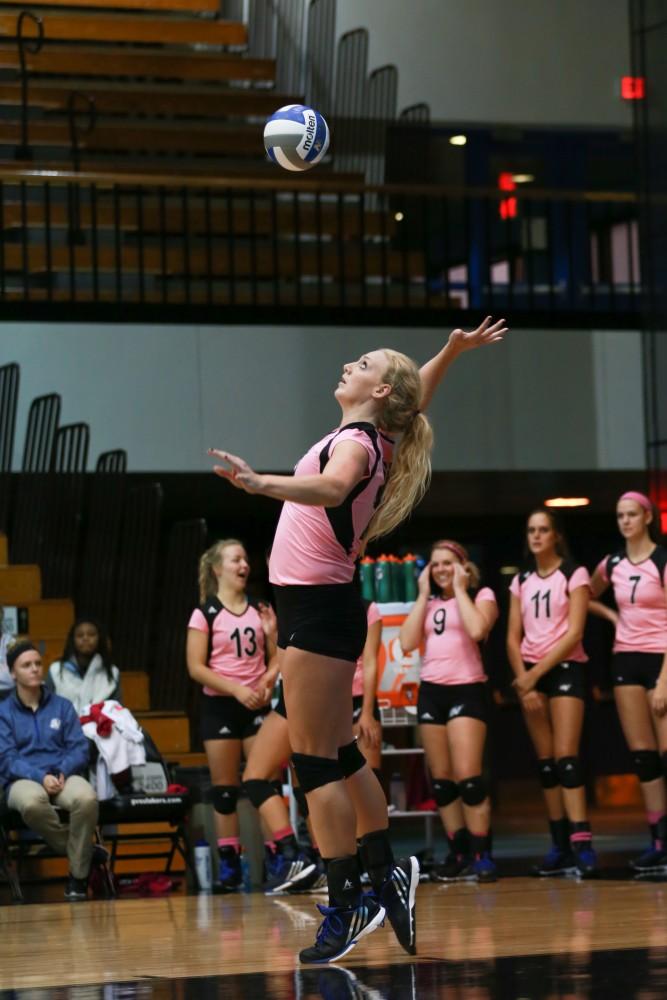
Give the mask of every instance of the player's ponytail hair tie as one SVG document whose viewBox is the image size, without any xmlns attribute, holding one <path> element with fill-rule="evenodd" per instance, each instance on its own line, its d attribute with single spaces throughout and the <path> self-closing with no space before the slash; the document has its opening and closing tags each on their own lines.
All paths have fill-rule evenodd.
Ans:
<svg viewBox="0 0 667 1000">
<path fill-rule="evenodd" d="M 652 513 L 653 511 L 653 505 L 650 499 L 644 494 L 638 491 L 627 491 L 620 496 L 619 501 L 628 500 L 636 502 L 646 511 Z"/>
</svg>

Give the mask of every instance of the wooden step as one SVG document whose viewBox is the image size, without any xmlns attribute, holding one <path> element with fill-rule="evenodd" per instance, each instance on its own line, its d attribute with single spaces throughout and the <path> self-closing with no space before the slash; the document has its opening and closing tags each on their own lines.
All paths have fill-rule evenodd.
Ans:
<svg viewBox="0 0 667 1000">
<path fill-rule="evenodd" d="M 183 767 L 208 767 L 208 760 L 205 752 L 168 752 L 163 755 L 169 764 L 177 764 Z"/>
<path fill-rule="evenodd" d="M 168 79 L 226 81 L 272 82 L 275 74 L 275 60 L 240 57 L 225 53 L 179 52 L 169 49 L 149 51 L 97 46 L 63 46 L 45 48 L 37 54 L 26 53 L 26 66 L 30 73 L 75 75 L 99 77 L 143 77 Z M 18 69 L 20 64 L 16 46 L 1 45 L 0 50 L 0 69 Z"/>
<path fill-rule="evenodd" d="M 157 44 L 203 44 L 223 46 L 244 46 L 247 42 L 247 32 L 244 24 L 230 21 L 193 18 L 186 19 L 182 18 L 110 14 L 55 13 L 47 11 L 41 15 L 45 38 L 49 43 L 56 41 Z M 16 31 L 16 13 L 0 10 L 0 34 L 11 37 Z"/>
<path fill-rule="evenodd" d="M 98 121 L 91 133 L 80 136 L 78 148 L 89 153 L 102 152 L 135 154 L 140 153 L 185 153 L 214 156 L 265 156 L 260 127 L 242 123 L 220 123 L 213 129 L 207 123 L 169 122 L 139 122 L 135 120 Z M 29 128 L 29 139 L 32 147 L 51 147 L 69 150 L 71 141 L 70 129 L 66 120 L 56 121 L 31 121 Z M 4 120 L 0 133 L 0 141 L 3 145 L 16 146 L 21 142 L 21 124 L 17 121 Z"/>
<path fill-rule="evenodd" d="M 0 567 L 6 566 L 9 562 L 8 549 L 8 543 L 7 536 L 0 532 Z"/>
<path fill-rule="evenodd" d="M 112 8 L 148 11 L 187 11 L 194 14 L 205 13 L 218 15 L 220 8 L 220 0 L 39 0 L 39 4 L 35 6 L 31 5 L 30 9 L 38 13 L 38 7 L 54 7 Z M 7 5 L 25 7 L 25 0 L 4 0 Z"/>
<path fill-rule="evenodd" d="M 54 598 L 27 603 L 28 615 L 28 629 L 32 639 L 43 638 L 65 637 L 73 624 L 75 615 L 73 601 L 65 599 Z"/>
<path fill-rule="evenodd" d="M 395 234 L 396 224 L 392 213 L 368 210 L 361 212 L 357 201 L 313 200 L 276 197 L 274 204 L 263 191 L 255 192 L 252 209 L 249 197 L 240 193 L 226 201 L 216 192 L 208 199 L 194 192 L 189 200 L 187 214 L 184 218 L 182 198 L 167 194 L 162 201 L 149 191 L 141 200 L 141 228 L 135 190 L 131 193 L 121 192 L 117 205 L 101 191 L 95 203 L 95 228 L 100 236 L 119 227 L 124 234 L 135 234 L 141 229 L 145 244 L 163 232 L 167 238 L 181 239 L 186 230 L 192 238 L 227 238 L 231 232 L 236 237 L 254 233 L 256 237 L 271 237 L 275 231 L 282 240 L 293 239 L 297 222 L 300 236 L 329 236 L 333 238 L 358 238 L 361 233 L 366 237 L 391 239 Z M 24 226 L 39 229 L 46 225 L 46 211 L 43 203 L 28 201 L 24 205 L 11 199 L 3 207 L 3 228 L 7 240 L 19 238 Z M 53 234 L 71 225 L 71 209 L 65 201 L 51 201 L 47 218 Z M 88 193 L 84 192 L 79 205 L 79 225 L 85 231 L 92 227 L 92 210 Z"/>
<path fill-rule="evenodd" d="M 35 636 L 31 634 L 30 638 L 36 645 L 41 653 L 45 674 L 52 663 L 61 659 L 65 644 L 66 637 L 66 633 L 58 636 Z"/>
<path fill-rule="evenodd" d="M 121 676 L 122 703 L 133 712 L 150 710 L 150 700 L 149 677 L 147 673 L 142 671 L 130 671 L 122 670 Z"/>
<path fill-rule="evenodd" d="M 135 717 L 142 727 L 146 729 L 155 742 L 161 753 L 170 754 L 190 751 L 190 730 L 188 717 L 180 712 L 156 712 L 135 712 Z"/>
<path fill-rule="evenodd" d="M 41 574 L 40 567 L 36 565 L 7 565 L 0 567 L 0 605 L 5 604 L 21 606 L 39 601 L 41 597 Z"/>
<path fill-rule="evenodd" d="M 302 103 L 302 96 L 277 94 L 272 90 L 259 90 L 207 85 L 203 86 L 192 84 L 102 82 L 72 78 L 65 80 L 54 79 L 47 82 L 31 81 L 29 91 L 30 107 L 66 112 L 72 90 L 81 92 L 94 101 L 98 115 L 114 114 L 159 115 L 195 117 L 267 117 L 280 107 L 288 104 Z M 0 105 L 21 107 L 21 83 L 11 81 L 0 81 Z"/>
</svg>

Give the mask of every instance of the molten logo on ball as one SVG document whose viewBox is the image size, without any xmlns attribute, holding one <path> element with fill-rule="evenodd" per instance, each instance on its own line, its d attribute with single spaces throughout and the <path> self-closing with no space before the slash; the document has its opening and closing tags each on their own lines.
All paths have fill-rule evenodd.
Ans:
<svg viewBox="0 0 667 1000">
<path fill-rule="evenodd" d="M 269 158 L 283 168 L 292 171 L 305 171 L 320 162 L 326 153 L 329 145 L 329 131 L 326 121 L 320 113 L 309 107 L 301 105 L 288 105 L 278 110 L 267 120 L 264 130 L 264 144 Z"/>
</svg>

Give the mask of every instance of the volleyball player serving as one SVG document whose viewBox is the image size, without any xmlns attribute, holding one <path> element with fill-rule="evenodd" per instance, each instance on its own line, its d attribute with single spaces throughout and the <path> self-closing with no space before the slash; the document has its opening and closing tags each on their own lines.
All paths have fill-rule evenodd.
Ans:
<svg viewBox="0 0 667 1000">
<path fill-rule="evenodd" d="M 353 739 L 351 710 L 353 674 L 367 636 L 366 610 L 352 576 L 361 545 L 392 530 L 404 519 L 425 492 L 430 476 L 431 427 L 423 412 L 449 365 L 461 352 L 501 340 L 506 330 L 502 320 L 492 324 L 490 316 L 474 332 L 453 331 L 445 347 L 420 370 L 408 357 L 390 349 L 373 350 L 345 365 L 334 394 L 343 412 L 340 426 L 316 443 L 297 464 L 294 476 L 257 474 L 243 459 L 221 450 L 210 451 L 225 463 L 213 470 L 238 488 L 284 501 L 271 553 L 269 575 L 275 591 L 280 653 L 293 765 L 307 799 L 317 842 L 327 866 L 330 906 L 320 908 L 325 918 L 313 945 L 300 952 L 300 961 L 320 963 L 338 959 L 388 917 L 403 948 L 415 953 L 415 897 L 419 876 L 417 858 L 395 861 L 389 842 L 387 804 L 381 786 Z M 362 830 L 360 853 L 376 894 L 362 896 L 355 830 Z M 391 435 L 401 434 L 390 466 Z"/>
<path fill-rule="evenodd" d="M 667 800 L 665 782 L 667 761 L 667 549 L 657 543 L 657 513 L 649 498 L 640 492 L 631 491 L 623 494 L 616 505 L 617 523 L 626 544 L 618 553 L 605 557 L 596 568 L 592 580 L 593 598 L 598 597 L 612 584 L 618 613 L 594 599 L 590 610 L 615 624 L 612 668 L 615 700 L 621 723 L 640 783 L 651 834 L 651 846 L 630 864 L 640 874 L 667 867 Z"/>
<path fill-rule="evenodd" d="M 529 515 L 527 523 L 528 566 L 514 577 L 510 587 L 511 599 L 507 638 L 508 658 L 515 674 L 514 686 L 519 696 L 526 724 L 538 758 L 539 771 L 553 843 L 549 852 L 535 873 L 544 876 L 574 873 L 586 878 L 597 874 L 597 858 L 593 849 L 587 811 L 584 776 L 579 756 L 579 748 L 584 716 L 586 654 L 581 643 L 590 595 L 590 578 L 587 570 L 570 559 L 564 535 L 551 511 L 539 508 Z"/>
</svg>

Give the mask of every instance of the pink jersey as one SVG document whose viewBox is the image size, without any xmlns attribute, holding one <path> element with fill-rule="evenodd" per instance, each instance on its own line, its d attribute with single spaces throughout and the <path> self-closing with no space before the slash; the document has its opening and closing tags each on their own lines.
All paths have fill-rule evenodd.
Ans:
<svg viewBox="0 0 667 1000">
<path fill-rule="evenodd" d="M 273 544 L 269 565 L 269 580 L 276 585 L 311 585 L 348 583 L 352 580 L 361 537 L 369 522 L 376 506 L 391 456 L 391 441 L 370 424 L 351 424 L 332 432 L 312 446 L 296 466 L 295 477 L 321 474 L 335 448 L 341 441 L 355 441 L 363 446 L 369 455 L 366 475 L 339 506 L 330 508 L 305 505 L 287 501 L 283 505 Z"/>
<path fill-rule="evenodd" d="M 432 597 L 428 603 L 424 626 L 425 648 L 420 677 L 422 681 L 445 685 L 464 684 L 486 681 L 479 646 L 468 634 L 461 618 L 456 597 L 445 599 Z M 474 599 L 476 605 L 486 601 L 496 604 L 495 595 L 489 587 L 479 589 Z"/>
<path fill-rule="evenodd" d="M 597 568 L 603 579 L 612 584 L 619 615 L 613 648 L 613 652 L 641 652 L 664 653 L 667 649 L 667 602 L 665 596 L 665 572 L 667 561 L 667 551 L 661 546 L 657 546 L 652 555 L 636 564 L 631 562 L 624 552 L 602 560 Z"/>
<path fill-rule="evenodd" d="M 536 663 L 548 654 L 554 646 L 567 632 L 569 625 L 570 593 L 581 586 L 590 587 L 590 577 L 587 568 L 564 562 L 546 577 L 542 577 L 534 570 L 518 574 L 513 579 L 509 588 L 512 595 L 520 600 L 523 629 L 523 638 L 521 644 L 521 655 L 526 663 Z M 563 659 L 578 662 L 586 662 L 588 658 L 580 641 Z"/>
<path fill-rule="evenodd" d="M 352 697 L 362 696 L 364 692 L 363 677 L 363 652 L 357 661 L 355 673 L 353 678 Z M 367 623 L 369 630 L 372 625 L 381 620 L 381 615 L 378 607 L 375 602 L 370 602 L 367 609 Z"/>
<path fill-rule="evenodd" d="M 213 621 L 213 637 L 210 657 L 208 663 L 209 668 L 224 677 L 252 688 L 260 679 L 266 670 L 265 659 L 265 638 L 259 613 L 254 606 L 248 604 L 245 611 L 238 616 L 223 606 Z M 196 609 L 192 614 L 188 624 L 189 628 L 209 634 L 209 626 L 205 616 L 200 609 Z M 219 695 L 219 692 L 204 685 L 204 693 L 208 695 Z"/>
</svg>

